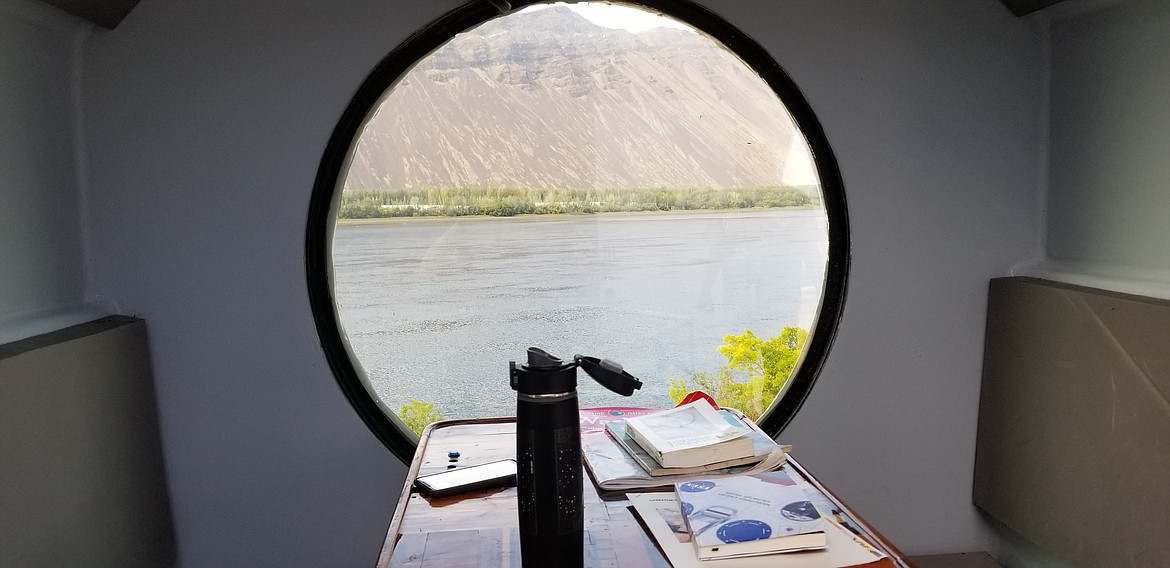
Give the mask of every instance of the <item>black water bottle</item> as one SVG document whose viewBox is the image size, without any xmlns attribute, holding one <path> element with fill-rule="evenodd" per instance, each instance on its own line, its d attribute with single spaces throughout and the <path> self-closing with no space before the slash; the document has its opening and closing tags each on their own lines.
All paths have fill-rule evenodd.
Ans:
<svg viewBox="0 0 1170 568">
<path fill-rule="evenodd" d="M 616 363 L 577 355 L 572 362 L 566 362 L 538 348 L 528 348 L 528 364 L 510 363 L 510 385 L 517 393 L 517 477 L 519 528 L 522 564 L 524 568 L 551 566 L 572 568 L 583 566 L 583 536 L 582 471 L 580 431 L 576 386 L 577 368 L 581 367 L 598 382 L 617 393 L 627 397 L 641 386 L 641 382 L 623 371 Z"/>
</svg>

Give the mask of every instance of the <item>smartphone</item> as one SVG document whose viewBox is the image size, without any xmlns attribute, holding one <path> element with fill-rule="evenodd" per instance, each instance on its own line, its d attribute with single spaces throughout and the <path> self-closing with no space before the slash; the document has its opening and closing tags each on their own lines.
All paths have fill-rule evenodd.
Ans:
<svg viewBox="0 0 1170 568">
<path fill-rule="evenodd" d="M 415 483 L 420 492 L 432 497 L 443 497 L 477 489 L 481 489 L 500 486 L 515 485 L 517 467 L 514 459 L 507 459 L 498 461 L 441 472 L 418 477 Z"/>
</svg>

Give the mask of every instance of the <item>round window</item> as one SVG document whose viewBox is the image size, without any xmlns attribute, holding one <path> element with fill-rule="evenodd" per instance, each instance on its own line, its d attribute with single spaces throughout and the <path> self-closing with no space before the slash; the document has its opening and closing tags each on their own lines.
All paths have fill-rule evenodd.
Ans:
<svg viewBox="0 0 1170 568">
<path fill-rule="evenodd" d="M 516 404 L 507 379 L 508 360 L 522 360 L 527 347 L 536 346 L 567 359 L 579 352 L 619 361 L 645 384 L 632 398 L 621 398 L 587 381 L 580 384 L 581 406 L 668 407 L 696 389 L 752 417 L 774 436 L 789 421 L 808 393 L 827 354 L 843 303 L 849 255 L 845 204 L 840 176 L 822 130 L 796 87 L 764 50 L 718 17 L 689 2 L 601 3 L 480 2 L 450 13 L 391 53 L 364 82 L 335 131 L 319 170 L 310 213 L 307 247 L 310 294 L 322 344 L 341 386 L 368 425 L 401 457 L 409 460 L 418 431 L 433 419 L 512 415 Z"/>
</svg>

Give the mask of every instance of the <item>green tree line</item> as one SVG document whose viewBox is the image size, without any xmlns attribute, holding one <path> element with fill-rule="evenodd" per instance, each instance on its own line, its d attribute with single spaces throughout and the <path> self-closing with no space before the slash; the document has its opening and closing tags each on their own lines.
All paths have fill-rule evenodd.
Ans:
<svg viewBox="0 0 1170 568">
<path fill-rule="evenodd" d="M 818 204 L 809 194 L 794 187 L 770 186 L 766 187 L 726 190 L 695 188 L 672 188 L 605 190 L 567 189 L 548 190 L 513 188 L 483 189 L 451 188 L 418 190 L 398 189 L 368 190 L 344 190 L 337 217 L 344 219 L 470 215 L 509 216 L 524 214 L 547 214 L 765 208 L 798 207 Z"/>
</svg>

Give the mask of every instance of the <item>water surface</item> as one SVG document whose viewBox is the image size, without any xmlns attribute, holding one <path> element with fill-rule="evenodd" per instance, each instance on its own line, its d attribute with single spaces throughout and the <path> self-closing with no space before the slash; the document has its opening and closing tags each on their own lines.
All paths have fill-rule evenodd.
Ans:
<svg viewBox="0 0 1170 568">
<path fill-rule="evenodd" d="M 822 210 L 750 210 L 695 213 L 419 219 L 369 223 L 338 223 L 334 241 L 335 292 L 343 328 L 377 394 L 394 410 L 410 397 L 439 404 L 446 418 L 514 414 L 515 395 L 508 385 L 508 361 L 522 361 L 527 347 L 536 345 L 566 359 L 577 353 L 614 359 L 646 384 L 632 397 L 622 399 L 581 376 L 580 405 L 668 406 L 668 378 L 687 378 L 693 371 L 713 370 L 726 361 L 716 350 L 724 335 L 749 329 L 764 337 L 776 336 L 784 326 L 809 327 L 819 303 L 827 254 L 826 220 Z"/>
</svg>

